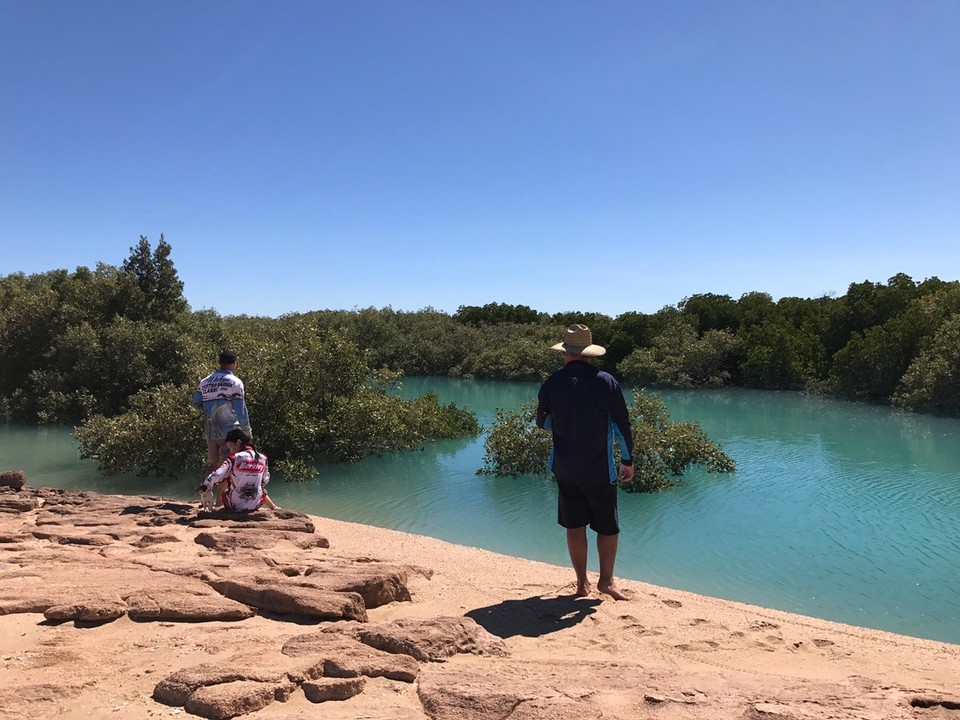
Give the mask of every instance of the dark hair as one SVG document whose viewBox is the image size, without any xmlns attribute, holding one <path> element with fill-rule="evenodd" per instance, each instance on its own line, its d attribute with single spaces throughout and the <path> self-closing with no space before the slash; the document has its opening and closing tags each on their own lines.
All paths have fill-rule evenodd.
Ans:
<svg viewBox="0 0 960 720">
<path fill-rule="evenodd" d="M 236 428 L 231 430 L 226 434 L 225 439 L 226 442 L 240 442 L 244 445 L 251 445 L 251 438 L 243 430 Z"/>
<path fill-rule="evenodd" d="M 231 364 L 237 362 L 237 357 L 235 353 L 227 349 L 221 351 L 219 355 L 219 361 L 221 365 Z"/>
</svg>

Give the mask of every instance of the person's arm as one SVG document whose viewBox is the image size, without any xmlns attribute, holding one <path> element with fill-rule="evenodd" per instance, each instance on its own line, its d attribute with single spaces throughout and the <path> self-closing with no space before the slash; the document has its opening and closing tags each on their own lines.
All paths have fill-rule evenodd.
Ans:
<svg viewBox="0 0 960 720">
<path fill-rule="evenodd" d="M 198 411 L 204 412 L 202 392 L 198 389 L 193 395 L 191 399 L 192 404 Z"/>
<path fill-rule="evenodd" d="M 241 429 L 247 435 L 252 438 L 253 436 L 249 418 L 249 414 L 245 399 L 245 389 L 241 380 L 237 379 L 237 392 L 232 401 L 232 407 Z"/>
<path fill-rule="evenodd" d="M 536 413 L 536 425 L 542 429 L 551 429 L 552 425 L 552 417 L 548 399 L 548 394 L 542 386 L 538 394 L 538 405 Z"/>
<path fill-rule="evenodd" d="M 228 457 L 218 468 L 213 471 L 204 479 L 199 488 L 200 491 L 205 491 L 210 489 L 210 487 L 219 483 L 228 475 L 232 468 L 232 457 Z"/>
<path fill-rule="evenodd" d="M 620 449 L 621 459 L 619 473 L 620 480 L 625 482 L 631 480 L 634 474 L 633 461 L 633 437 L 629 418 L 629 414 L 622 391 L 618 385 L 612 394 L 611 419 L 613 423 L 615 437 Z"/>
</svg>

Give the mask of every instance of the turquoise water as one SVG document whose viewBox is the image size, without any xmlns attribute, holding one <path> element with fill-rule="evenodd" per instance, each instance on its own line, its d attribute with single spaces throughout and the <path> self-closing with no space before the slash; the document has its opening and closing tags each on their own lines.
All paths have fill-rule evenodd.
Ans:
<svg viewBox="0 0 960 720">
<path fill-rule="evenodd" d="M 726 391 L 661 393 L 674 420 L 696 420 L 738 462 L 738 472 L 728 475 L 689 472 L 676 490 L 650 495 L 620 494 L 622 534 L 617 566 L 618 576 L 864 626 L 960 644 L 960 422 L 795 394 Z M 417 533 L 508 554 L 567 565 L 563 530 L 555 524 L 555 487 L 545 478 L 491 478 L 474 474 L 483 461 L 482 438 L 432 443 L 420 451 L 375 458 L 353 465 L 321 465 L 316 481 L 306 484 L 273 483 L 270 494 L 279 504 L 330 517 Z M 30 484 L 191 498 L 192 479 L 100 478 L 92 462 L 79 460 L 68 429 L 0 426 L 0 468 L 20 467 L 28 473 Z M 475 411 L 483 424 L 490 424 L 496 407 L 512 408 L 535 396 L 537 385 L 413 378 L 406 381 L 402 393 L 412 396 L 432 388 L 444 403 L 452 400 Z"/>
</svg>

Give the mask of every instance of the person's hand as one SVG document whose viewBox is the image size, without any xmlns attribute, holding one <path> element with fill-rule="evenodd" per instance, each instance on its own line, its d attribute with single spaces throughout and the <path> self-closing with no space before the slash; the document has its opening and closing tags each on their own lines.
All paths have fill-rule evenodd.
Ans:
<svg viewBox="0 0 960 720">
<path fill-rule="evenodd" d="M 634 475 L 634 469 L 633 465 L 625 465 L 622 463 L 620 463 L 619 468 L 619 476 L 621 484 L 625 484 L 632 480 Z"/>
</svg>

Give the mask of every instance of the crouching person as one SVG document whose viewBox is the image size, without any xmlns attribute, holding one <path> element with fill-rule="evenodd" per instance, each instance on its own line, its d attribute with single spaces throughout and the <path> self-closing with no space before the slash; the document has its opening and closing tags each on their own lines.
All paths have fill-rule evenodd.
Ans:
<svg viewBox="0 0 960 720">
<path fill-rule="evenodd" d="M 214 486 L 219 486 L 218 503 L 228 510 L 234 512 L 252 512 L 264 504 L 273 509 L 279 509 L 268 497 L 264 486 L 269 483 L 270 477 L 266 456 L 256 451 L 252 445 L 250 436 L 238 428 L 228 432 L 225 438 L 225 444 L 230 454 L 222 463 L 205 478 L 198 489 L 202 499 L 205 492 L 212 491 Z"/>
</svg>

